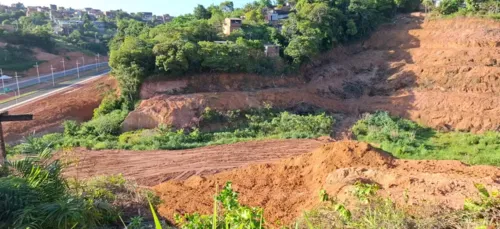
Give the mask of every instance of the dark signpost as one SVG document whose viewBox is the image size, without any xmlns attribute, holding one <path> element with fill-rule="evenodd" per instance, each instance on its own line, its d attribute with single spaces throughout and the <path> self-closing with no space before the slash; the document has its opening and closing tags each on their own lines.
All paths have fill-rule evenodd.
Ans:
<svg viewBox="0 0 500 229">
<path fill-rule="evenodd" d="M 9 112 L 5 111 L 0 113 L 0 166 L 4 165 L 6 161 L 6 153 L 5 144 L 3 136 L 2 124 L 3 122 L 18 121 L 26 121 L 33 120 L 33 115 L 31 114 L 12 115 L 8 115 L 8 113 Z"/>
</svg>

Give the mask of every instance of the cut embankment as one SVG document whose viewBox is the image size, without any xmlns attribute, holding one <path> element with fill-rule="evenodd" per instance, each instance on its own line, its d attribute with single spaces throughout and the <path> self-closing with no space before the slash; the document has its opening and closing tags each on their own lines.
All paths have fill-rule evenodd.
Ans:
<svg viewBox="0 0 500 229">
<path fill-rule="evenodd" d="M 173 219 L 174 213 L 195 213 L 210 214 L 213 208 L 213 195 L 217 186 L 221 186 L 228 181 L 233 182 L 233 187 L 239 194 L 240 202 L 245 205 L 263 207 L 265 217 L 269 223 L 281 222 L 285 226 L 301 215 L 304 210 L 310 209 L 319 203 L 318 193 L 323 189 L 330 195 L 342 200 L 349 198 L 351 189 L 356 181 L 375 183 L 381 186 L 380 195 L 390 197 L 400 204 L 405 200 L 415 207 L 431 205 L 437 208 L 450 209 L 461 209 L 466 197 L 474 196 L 476 192 L 475 183 L 480 183 L 489 188 L 500 188 L 500 169 L 487 166 L 468 166 L 456 161 L 424 161 L 398 160 L 386 153 L 372 148 L 369 144 L 350 141 L 344 141 L 327 144 L 313 152 L 271 164 L 259 164 L 207 176 L 194 176 L 184 181 L 172 180 L 154 187 L 154 189 L 164 202 L 160 205 L 159 212 L 163 217 Z"/>
<path fill-rule="evenodd" d="M 37 134 L 56 131 L 62 129 L 61 124 L 66 120 L 75 120 L 80 122 L 90 120 L 93 115 L 93 110 L 98 107 L 105 94 L 116 88 L 116 82 L 113 77 L 106 76 L 86 83 L 75 88 L 70 89 L 71 91 L 66 90 L 9 110 L 10 114 L 19 114 L 28 113 L 33 114 L 34 120 L 26 122 L 12 122 L 4 124 L 4 128 L 5 138 L 7 142 L 13 142 L 18 141 L 31 134 Z"/>
</svg>

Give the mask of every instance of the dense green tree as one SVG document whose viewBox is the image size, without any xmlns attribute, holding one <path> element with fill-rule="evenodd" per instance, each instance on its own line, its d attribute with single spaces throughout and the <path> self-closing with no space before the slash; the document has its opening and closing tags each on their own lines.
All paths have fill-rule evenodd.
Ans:
<svg viewBox="0 0 500 229">
<path fill-rule="evenodd" d="M 401 12 L 412 12 L 418 10 L 418 8 L 421 2 L 420 0 L 394 0 L 396 5 Z"/>
<path fill-rule="evenodd" d="M 68 37 L 70 40 L 70 42 L 74 43 L 78 43 L 79 40 L 80 42 L 81 38 L 81 34 L 78 30 L 74 30 Z"/>
<path fill-rule="evenodd" d="M 467 9 L 471 11 L 475 11 L 479 10 L 481 2 L 482 3 L 487 1 L 483 0 L 465 0 L 466 5 Z"/>
<path fill-rule="evenodd" d="M 151 73 L 154 69 L 155 63 L 151 45 L 144 41 L 136 37 L 127 36 L 117 50 L 112 50 L 110 56 L 109 65 L 113 68 L 114 74 L 118 81 L 121 91 L 122 96 L 128 101 L 134 101 L 137 97 L 138 88 L 144 77 Z"/>
<path fill-rule="evenodd" d="M 153 51 L 156 56 L 156 65 L 163 71 L 170 74 L 176 75 L 180 75 L 185 73 L 189 71 L 197 71 L 195 66 L 199 63 L 198 58 L 198 54 L 197 52 L 198 48 L 196 44 L 191 42 L 187 42 L 180 40 L 170 39 L 158 44 L 154 47 Z"/>
<path fill-rule="evenodd" d="M 210 19 L 211 15 L 211 14 L 203 5 L 199 4 L 199 5 L 195 7 L 193 14 L 196 19 Z"/>
<path fill-rule="evenodd" d="M 307 61 L 311 59 L 319 52 L 318 47 L 319 40 L 315 37 L 301 36 L 295 36 L 290 42 L 286 49 L 284 50 L 285 54 L 289 56 L 293 59 L 293 63 L 298 66 L 304 61 Z"/>
<path fill-rule="evenodd" d="M 438 8 L 437 7 L 438 12 L 444 15 L 451 14 L 456 12 L 459 10 L 460 6 L 463 2 L 464 1 L 458 0 L 442 0 L 440 4 Z"/>
<path fill-rule="evenodd" d="M 224 11 L 225 12 L 230 12 L 234 11 L 234 3 L 231 1 L 225 1 L 221 3 L 220 4 L 220 9 Z"/>
</svg>

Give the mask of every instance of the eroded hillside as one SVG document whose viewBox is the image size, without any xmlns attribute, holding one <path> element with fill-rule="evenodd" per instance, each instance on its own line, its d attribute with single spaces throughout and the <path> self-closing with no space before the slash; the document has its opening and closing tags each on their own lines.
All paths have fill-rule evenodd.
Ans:
<svg viewBox="0 0 500 229">
<path fill-rule="evenodd" d="M 408 118 L 436 129 L 480 132 L 488 130 L 498 130 L 500 126 L 500 96 L 500 22 L 484 19 L 463 18 L 428 20 L 420 13 L 398 16 L 393 23 L 385 24 L 367 40 L 345 47 L 338 47 L 307 67 L 303 72 L 304 79 L 294 78 L 293 83 L 285 83 L 282 78 L 260 78 L 253 76 L 240 76 L 228 81 L 229 76 L 196 77 L 196 80 L 159 82 L 153 80 L 143 85 L 143 98 L 150 98 L 143 101 L 135 111 L 131 112 L 123 125 L 126 130 L 155 127 L 162 123 L 179 127 L 196 126 L 202 111 L 207 107 L 223 110 L 255 108 L 267 102 L 278 108 L 291 108 L 304 104 L 313 105 L 335 113 L 343 113 L 347 119 L 338 126 L 346 127 L 363 112 L 372 112 L 378 110 L 386 110 L 395 115 Z M 160 85 L 175 85 L 166 89 Z M 247 85 L 248 81 L 255 82 Z"/>
</svg>

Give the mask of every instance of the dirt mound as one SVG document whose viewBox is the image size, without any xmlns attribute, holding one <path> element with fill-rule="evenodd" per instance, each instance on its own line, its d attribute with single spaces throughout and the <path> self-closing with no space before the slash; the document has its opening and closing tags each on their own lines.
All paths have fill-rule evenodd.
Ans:
<svg viewBox="0 0 500 229">
<path fill-rule="evenodd" d="M 169 151 L 138 151 L 115 150 L 91 151 L 81 149 L 73 152 L 62 152 L 63 159 L 76 163 L 65 171 L 65 176 L 85 178 L 103 175 L 123 174 L 127 179 L 132 179 L 142 185 L 152 186 L 171 179 L 183 180 L 196 175 L 212 174 L 231 169 L 248 165 L 252 163 L 268 163 L 283 158 L 299 155 L 307 152 L 322 145 L 326 141 L 314 140 L 268 140 L 264 141 L 255 141 L 238 143 L 220 146 L 211 146 L 194 149 Z"/>
<path fill-rule="evenodd" d="M 216 189 L 216 185 L 222 186 L 226 181 L 232 181 L 235 189 L 239 194 L 240 201 L 246 205 L 263 207 L 265 216 L 268 222 L 281 222 L 286 224 L 291 222 L 305 210 L 311 208 L 319 203 L 318 192 L 324 188 L 330 195 L 343 199 L 348 198 L 348 193 L 355 181 L 361 180 L 379 184 L 382 189 L 378 192 L 384 196 L 392 196 L 399 204 L 403 199 L 403 193 L 408 191 L 409 203 L 416 205 L 430 204 L 444 208 L 451 208 L 456 209 L 462 207 L 465 197 L 475 196 L 474 183 L 481 183 L 489 187 L 500 188 L 500 169 L 486 166 L 476 166 L 470 167 L 455 161 L 416 161 L 395 159 L 385 153 L 373 148 L 369 144 L 350 141 L 344 141 L 327 144 L 310 153 L 294 158 L 282 160 L 278 163 L 253 165 L 246 167 L 209 176 L 196 176 L 183 181 L 172 180 L 154 187 L 154 189 L 164 202 L 159 208 L 159 214 L 172 220 L 174 213 L 212 213 L 213 195 Z"/>
<path fill-rule="evenodd" d="M 9 114 L 16 114 L 29 113 L 34 115 L 34 120 L 25 122 L 11 122 L 3 124 L 3 129 L 6 141 L 11 142 L 17 141 L 30 134 L 41 134 L 60 130 L 62 122 L 66 120 L 86 121 L 91 119 L 93 115 L 93 110 L 98 107 L 103 97 L 105 92 L 116 88 L 116 82 L 114 78 L 108 76 L 104 76 L 96 80 L 72 87 L 65 90 L 41 99 L 23 105 L 9 110 Z"/>
</svg>

